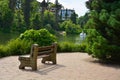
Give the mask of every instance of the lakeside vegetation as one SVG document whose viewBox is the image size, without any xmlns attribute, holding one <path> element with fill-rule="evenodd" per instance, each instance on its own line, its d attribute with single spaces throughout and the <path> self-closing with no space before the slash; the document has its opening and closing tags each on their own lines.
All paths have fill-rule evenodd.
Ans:
<svg viewBox="0 0 120 80">
<path fill-rule="evenodd" d="M 76 39 L 74 39 L 79 37 L 79 35 L 73 36 L 74 35 L 70 36 L 63 36 L 61 35 L 58 39 L 57 37 L 55 38 L 54 39 L 55 35 L 52 39 L 52 35 L 51 37 L 52 34 L 47 31 L 45 30 L 47 29 L 40 29 L 41 32 L 42 30 L 42 34 L 40 33 L 41 34 L 40 36 L 38 32 L 37 31 L 39 30 L 28 30 L 20 35 L 16 35 L 19 36 L 16 38 L 16 36 L 13 39 L 11 36 L 11 39 L 10 39 L 6 41 L 5 42 L 5 38 L 4 41 L 1 45 L 0 43 L 0 57 L 3 57 L 11 55 L 15 55 L 28 54 L 30 49 L 31 44 L 36 43 L 40 45 L 40 46 L 45 45 L 43 46 L 47 45 L 52 44 L 50 43 L 57 42 L 58 44 L 58 52 L 85 52 L 85 49 L 86 45 L 81 43 L 76 43 Z M 4 35 L 3 32 L 2 35 Z M 8 36 L 9 38 L 10 38 L 10 36 Z"/>
</svg>

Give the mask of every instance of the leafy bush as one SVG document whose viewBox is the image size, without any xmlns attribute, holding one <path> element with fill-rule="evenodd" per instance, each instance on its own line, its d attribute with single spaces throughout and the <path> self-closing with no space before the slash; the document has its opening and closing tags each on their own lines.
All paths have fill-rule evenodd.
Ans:
<svg viewBox="0 0 120 80">
<path fill-rule="evenodd" d="M 62 42 L 64 43 L 61 42 L 58 47 L 58 51 L 61 52 L 72 52 L 72 49 L 74 45 L 71 43 L 71 44 L 67 42 Z"/>
<path fill-rule="evenodd" d="M 80 26 L 75 24 L 71 21 L 69 20 L 70 21 L 65 21 L 62 23 L 60 25 L 61 30 L 67 31 L 65 32 L 68 34 L 79 34 L 81 31 L 81 27 Z"/>
<path fill-rule="evenodd" d="M 15 40 L 11 40 L 5 45 L 0 45 L 0 57 L 3 57 L 13 55 L 18 55 L 25 54 L 29 53 L 32 42 L 26 40 L 14 39 Z"/>
<path fill-rule="evenodd" d="M 0 45 L 0 57 L 3 57 L 11 55 L 10 54 L 8 51 L 8 48 L 6 46 Z"/>
<path fill-rule="evenodd" d="M 88 35 L 89 34 L 87 38 L 87 44 L 88 42 L 87 49 L 88 53 L 94 57 L 98 58 L 102 60 L 109 61 L 120 61 L 120 52 L 119 54 L 120 47 L 115 45 L 110 44 L 106 39 L 101 36 L 100 35 L 97 31 L 93 29 L 92 31 L 92 29 L 88 31 Z"/>
<path fill-rule="evenodd" d="M 85 51 L 86 49 L 86 44 L 82 43 L 83 44 L 78 44 L 67 42 L 61 42 L 59 43 L 58 44 L 58 52 L 87 52 Z"/>
<path fill-rule="evenodd" d="M 25 54 L 29 53 L 31 45 L 33 42 L 31 42 L 27 40 L 13 39 L 15 40 L 10 40 L 6 46 L 8 48 L 7 52 L 8 51 L 10 55 L 18 55 Z"/>
<path fill-rule="evenodd" d="M 19 37 L 21 40 L 26 40 L 31 41 L 40 45 L 41 46 L 51 45 L 52 43 L 56 41 L 56 37 L 47 30 L 45 29 L 36 30 L 30 29 L 32 30 L 28 30 L 21 34 Z"/>
<path fill-rule="evenodd" d="M 50 33 L 55 34 L 55 31 L 50 24 L 46 24 L 45 29 L 47 29 Z"/>
</svg>

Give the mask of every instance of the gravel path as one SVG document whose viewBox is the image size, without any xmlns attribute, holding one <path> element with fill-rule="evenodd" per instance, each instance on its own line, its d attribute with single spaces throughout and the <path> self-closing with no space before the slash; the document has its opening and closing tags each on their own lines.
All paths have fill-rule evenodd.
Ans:
<svg viewBox="0 0 120 80">
<path fill-rule="evenodd" d="M 7 57 L 0 59 L 0 80 L 120 80 L 120 65 L 110 64 L 104 64 L 100 63 L 96 60 L 92 58 L 88 55 L 85 53 L 81 53 L 77 52 L 79 53 L 58 53 L 57 56 L 57 65 L 43 64 L 39 61 L 41 61 L 41 59 L 38 59 L 38 69 L 37 71 L 33 71 L 29 68 L 25 69 L 27 70 L 22 70 L 18 69 L 19 64 L 20 64 L 18 60 L 18 56 L 13 56 Z"/>
</svg>

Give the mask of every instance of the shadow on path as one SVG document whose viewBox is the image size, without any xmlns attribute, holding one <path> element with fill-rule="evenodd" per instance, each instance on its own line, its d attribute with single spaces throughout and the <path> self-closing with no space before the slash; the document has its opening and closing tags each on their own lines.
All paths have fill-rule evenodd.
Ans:
<svg viewBox="0 0 120 80">
<path fill-rule="evenodd" d="M 50 63 L 46 63 L 48 64 L 43 64 L 38 66 L 38 70 L 36 71 L 31 71 L 33 70 L 29 68 L 27 69 L 23 69 L 23 71 L 26 71 L 36 73 L 42 75 L 46 75 L 50 72 L 60 68 L 64 67 L 66 66 L 58 64 L 54 65 Z"/>
<path fill-rule="evenodd" d="M 110 62 L 106 62 L 98 60 L 90 61 L 93 63 L 98 63 L 103 66 L 107 67 L 111 67 L 116 69 L 120 69 L 120 64 L 118 63 Z"/>
<path fill-rule="evenodd" d="M 47 75 L 47 73 L 48 73 L 55 70 L 60 68 L 65 67 L 65 66 L 58 64 L 54 65 L 50 64 L 46 64 L 44 65 L 43 65 L 39 67 L 37 72 L 35 73 L 38 73 L 42 75 Z"/>
<path fill-rule="evenodd" d="M 105 67 L 111 67 L 116 69 L 120 69 L 120 63 L 114 62 L 107 62 L 103 61 L 90 57 L 85 59 L 84 60 L 84 61 L 96 64 L 98 64 Z"/>
</svg>

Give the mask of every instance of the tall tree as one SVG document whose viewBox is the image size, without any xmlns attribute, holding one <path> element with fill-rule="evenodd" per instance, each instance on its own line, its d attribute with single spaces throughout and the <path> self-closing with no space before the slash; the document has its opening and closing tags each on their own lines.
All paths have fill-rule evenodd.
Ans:
<svg viewBox="0 0 120 80">
<path fill-rule="evenodd" d="M 27 27 L 29 28 L 30 24 L 30 16 L 31 4 L 32 0 L 24 0 L 23 5 L 24 18 L 25 22 Z"/>
<path fill-rule="evenodd" d="M 73 14 L 72 13 L 70 18 L 73 23 L 76 24 L 77 23 L 76 19 L 77 21 L 77 15 L 74 11 Z"/>
<path fill-rule="evenodd" d="M 40 3 L 41 9 L 41 20 L 43 24 L 43 21 L 43 19 L 45 10 L 47 10 L 48 3 L 44 0 Z M 43 25 L 42 23 L 42 27 Z"/>
<path fill-rule="evenodd" d="M 66 7 L 65 14 L 65 20 L 69 19 L 68 18 L 68 11 Z"/>
<path fill-rule="evenodd" d="M 16 0 L 9 0 L 9 8 L 14 11 L 16 6 Z"/>
<path fill-rule="evenodd" d="M 56 28 L 55 24 L 54 26 L 55 22 L 55 15 L 51 12 L 47 10 L 44 12 L 44 17 L 43 22 L 44 26 L 48 25 L 49 24 L 54 28 L 52 29 L 56 29 Z"/>
<path fill-rule="evenodd" d="M 95 40 L 91 47 L 92 47 L 92 51 L 91 51 L 96 57 L 104 59 L 108 59 L 113 60 L 120 61 L 120 51 L 119 53 L 120 45 L 120 35 L 117 34 L 120 34 L 120 14 L 119 16 L 120 12 L 120 0 L 90 0 L 86 2 L 87 4 L 87 6 L 90 10 L 90 14 L 89 16 L 90 18 L 88 22 L 89 22 L 88 26 L 92 27 L 90 25 L 94 26 L 95 30 L 99 33 L 99 38 L 98 35 L 94 36 L 95 38 Z M 92 38 L 90 39 L 89 37 L 89 41 L 93 40 Z"/>
<path fill-rule="evenodd" d="M 1 19 L 0 26 L 2 31 L 5 32 L 10 32 L 11 24 L 12 26 L 13 16 L 13 12 L 11 8 L 9 6 L 10 2 L 7 0 L 1 0 L 0 3 L 0 21 Z"/>
<path fill-rule="evenodd" d="M 55 18 L 56 22 L 56 28 L 54 29 L 58 30 L 58 25 L 59 17 L 58 13 L 59 11 L 62 7 L 62 5 L 58 3 L 58 0 L 55 0 L 55 16 L 56 20 Z"/>
</svg>

